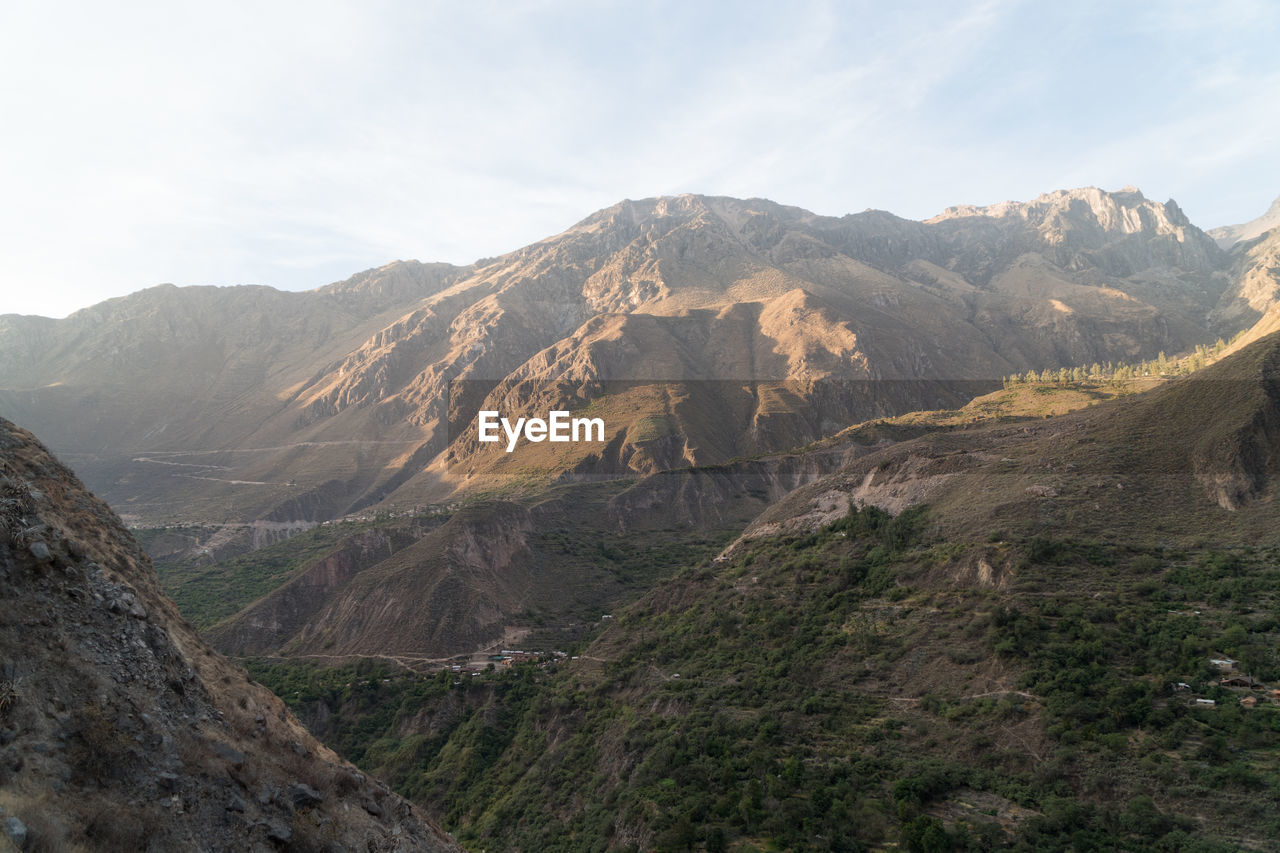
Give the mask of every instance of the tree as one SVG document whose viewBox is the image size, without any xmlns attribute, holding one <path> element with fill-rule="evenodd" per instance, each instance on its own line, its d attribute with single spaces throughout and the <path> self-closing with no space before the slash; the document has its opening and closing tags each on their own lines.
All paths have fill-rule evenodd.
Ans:
<svg viewBox="0 0 1280 853">
<path fill-rule="evenodd" d="M 952 848 L 951 840 L 941 822 L 935 818 L 920 815 L 905 824 L 902 831 L 902 842 L 904 847 L 913 853 L 948 853 Z"/>
</svg>

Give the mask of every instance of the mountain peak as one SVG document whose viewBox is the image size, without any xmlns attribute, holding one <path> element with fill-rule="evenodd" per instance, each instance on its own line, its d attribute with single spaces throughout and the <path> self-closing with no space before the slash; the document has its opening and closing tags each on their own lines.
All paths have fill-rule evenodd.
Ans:
<svg viewBox="0 0 1280 853">
<path fill-rule="evenodd" d="M 1277 197 L 1271 204 L 1267 211 L 1257 218 L 1245 223 L 1216 227 L 1207 232 L 1222 248 L 1229 249 L 1236 244 L 1251 240 L 1280 226 L 1280 197 Z"/>
<path fill-rule="evenodd" d="M 750 215 L 769 214 L 786 219 L 816 218 L 814 214 L 798 207 L 784 205 L 767 199 L 755 197 L 746 199 L 726 196 L 713 196 L 689 193 L 674 195 L 649 197 L 637 200 L 627 199 L 597 211 L 575 224 L 569 231 L 598 229 L 601 225 L 624 224 L 633 226 L 660 219 L 693 219 L 709 214 L 731 222 Z"/>
<path fill-rule="evenodd" d="M 1076 250 L 1093 251 L 1134 235 L 1164 242 L 1170 238 L 1194 256 L 1191 260 L 1197 268 L 1208 268 L 1215 248 L 1199 229 L 1194 226 L 1173 199 L 1163 204 L 1146 198 L 1138 188 L 1128 185 L 1117 191 L 1108 191 L 1093 186 L 1047 192 L 1028 202 L 1008 201 L 986 206 L 965 205 L 948 208 L 942 213 L 926 221 L 927 224 L 958 223 L 968 220 L 995 220 L 1002 227 L 1028 229 L 1046 244 Z"/>
<path fill-rule="evenodd" d="M 943 212 L 925 221 L 931 223 L 966 217 L 986 217 L 995 218 L 1018 217 L 1031 221 L 1041 220 L 1049 214 L 1085 207 L 1100 219 L 1114 219 L 1117 211 L 1140 209 L 1146 207 L 1161 208 L 1165 206 L 1149 201 L 1138 188 L 1127 184 L 1118 191 L 1107 191 L 1094 186 L 1049 191 L 1028 202 L 1006 201 L 988 205 L 958 205 L 946 208 Z"/>
</svg>

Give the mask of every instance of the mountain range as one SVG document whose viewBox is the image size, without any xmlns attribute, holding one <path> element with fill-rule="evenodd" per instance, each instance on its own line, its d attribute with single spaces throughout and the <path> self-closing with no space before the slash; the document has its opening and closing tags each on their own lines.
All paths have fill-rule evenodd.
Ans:
<svg viewBox="0 0 1280 853">
<path fill-rule="evenodd" d="M 874 210 L 833 219 L 766 201 L 687 196 L 621 202 L 544 241 L 467 267 L 401 261 L 304 294 L 262 288 L 152 288 L 54 320 L 10 315 L 0 318 L 0 413 L 35 430 L 132 522 L 318 522 L 376 507 L 413 506 L 533 479 L 632 476 L 789 449 L 862 419 L 960 404 L 1009 373 L 1171 354 L 1252 328 L 1274 308 L 1275 235 L 1222 248 L 1170 202 L 1161 205 L 1129 189 L 1055 191 L 1028 203 L 954 207 L 922 223 Z M 509 456 L 473 441 L 474 412 L 487 407 L 526 415 L 549 406 L 604 414 L 608 446 L 530 447 Z"/>
<path fill-rule="evenodd" d="M 1280 734 L 1280 584 L 1275 494 L 1280 480 L 1280 335 L 1270 335 L 1190 375 L 1105 399 L 1089 396 L 1111 381 L 1029 383 L 977 400 L 960 412 L 921 414 L 857 426 L 832 442 L 869 441 L 870 449 L 774 502 L 719 554 L 682 566 L 600 622 L 568 660 L 455 679 L 447 697 L 380 715 L 340 687 L 345 671 L 329 672 L 300 657 L 258 663 L 255 673 L 287 694 L 306 724 L 435 813 L 472 849 L 837 850 L 1265 850 L 1275 850 Z M 1029 407 L 1055 398 L 1066 411 L 1046 415 Z M 375 707 L 398 706 L 393 692 Z"/>
<path fill-rule="evenodd" d="M 0 317 L 1 413 L 35 429 L 144 535 L 169 590 L 225 652 L 438 661 L 543 627 L 577 631 L 651 583 L 665 568 L 644 553 L 658 538 L 682 560 L 713 553 L 787 493 L 828 476 L 872 449 L 858 440 L 827 445 L 822 452 L 793 453 L 856 423 L 920 410 L 955 409 L 1021 371 L 1148 359 L 1229 338 L 1242 347 L 1277 324 L 1276 231 L 1222 245 L 1188 221 L 1175 202 L 1155 203 L 1131 189 L 1056 191 L 1026 203 L 955 207 L 920 223 L 875 210 L 834 219 L 766 201 L 686 196 L 619 203 L 538 244 L 466 267 L 398 262 L 304 294 L 261 288 L 154 288 L 55 320 Z M 529 417 L 559 408 L 604 419 L 604 444 L 524 444 L 511 453 L 476 441 L 475 414 L 481 407 Z M 1220 465 L 1220 501 L 1233 504 L 1252 494 L 1248 476 Z M 230 564 L 239 554 L 309 530 L 299 538 Z M 920 496 L 925 480 L 910 472 L 900 496 Z M 888 495 L 894 478 L 879 477 L 864 493 Z M 917 455 L 904 471 L 930 467 Z"/>
<path fill-rule="evenodd" d="M 874 211 L 833 219 L 763 201 L 687 196 L 620 203 L 541 243 L 466 267 L 399 262 L 305 294 L 261 288 L 153 288 L 61 319 L 0 317 L 1 413 L 34 427 L 133 524 L 136 537 L 29 433 L 0 419 L 0 564 L 7 599 L 0 675 L 0 803 L 13 844 L 136 848 L 145 834 L 168 845 L 250 849 L 457 849 L 428 813 L 476 849 L 958 849 L 1266 849 L 1274 831 L 1277 606 L 1275 490 L 1280 478 L 1280 234 L 1268 220 L 1204 233 L 1177 208 L 1128 189 L 1054 191 L 1031 202 L 954 208 L 921 223 Z M 601 444 L 485 446 L 474 426 L 479 409 L 532 417 L 557 408 L 606 422 Z M 277 699 L 219 653 L 237 655 L 323 740 L 358 762 L 359 772 L 314 739 Z"/>
</svg>

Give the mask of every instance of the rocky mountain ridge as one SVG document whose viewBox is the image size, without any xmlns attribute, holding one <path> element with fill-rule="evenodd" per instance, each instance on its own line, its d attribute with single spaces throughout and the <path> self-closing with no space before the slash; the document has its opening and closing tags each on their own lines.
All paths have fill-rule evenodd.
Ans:
<svg viewBox="0 0 1280 853">
<path fill-rule="evenodd" d="M 704 465 L 807 443 L 846 423 L 921 408 L 958 405 L 956 382 L 980 382 L 1025 369 L 1151 357 L 1228 336 L 1256 322 L 1275 302 L 1266 258 L 1223 251 L 1173 204 L 1152 202 L 1130 187 L 1113 193 L 1087 188 L 1046 194 L 1031 202 L 953 209 L 920 223 L 875 210 L 833 219 L 767 201 L 691 196 L 625 201 L 589 216 L 560 235 L 467 268 L 399 262 L 308 294 L 281 294 L 265 289 L 153 289 L 54 321 L 9 316 L 0 320 L 0 362 L 5 368 L 0 411 L 35 428 L 123 512 L 146 521 L 319 521 L 381 503 L 412 505 L 512 480 L 576 475 L 638 477 L 686 464 Z M 612 407 L 608 452 L 484 454 L 467 435 L 477 409 L 515 400 L 515 406 Z M 623 381 L 722 383 L 705 407 L 684 390 L 602 400 L 604 383 Z M 761 423 L 757 390 L 729 389 L 732 383 L 794 383 Z M 879 382 L 884 393 L 821 396 L 822 383 Z M 671 427 L 665 445 L 644 444 L 655 423 Z M 744 412 L 726 425 L 707 415 L 709 409 Z"/>
</svg>

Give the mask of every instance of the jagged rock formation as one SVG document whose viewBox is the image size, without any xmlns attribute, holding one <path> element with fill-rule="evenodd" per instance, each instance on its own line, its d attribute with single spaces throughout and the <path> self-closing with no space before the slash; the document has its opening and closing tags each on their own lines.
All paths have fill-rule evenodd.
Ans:
<svg viewBox="0 0 1280 853">
<path fill-rule="evenodd" d="M 273 695 L 203 642 L 160 591 L 150 563 L 109 508 L 93 496 L 28 433 L 0 419 L 0 803 L 6 820 L 18 822 L 32 850 L 458 850 L 454 843 L 414 808 L 316 742 Z"/>
<path fill-rule="evenodd" d="M 15 317 L 0 319 L 0 411 L 40 430 L 94 486 L 125 512 L 143 519 L 316 521 L 385 501 L 406 505 L 521 477 L 645 476 L 662 470 L 790 449 L 856 420 L 959 403 L 979 383 L 1025 369 L 1150 357 L 1208 342 L 1257 318 L 1253 294 L 1266 282 L 1236 286 L 1243 272 L 1174 205 L 1152 202 L 1131 188 L 1111 193 L 1091 188 L 1050 193 L 1028 203 L 952 209 L 924 223 L 875 211 L 832 219 L 766 201 L 690 196 L 627 201 L 594 214 L 556 237 L 466 268 L 397 263 L 309 294 L 282 294 L 266 289 L 155 289 L 89 309 L 62 321 Z M 483 452 L 469 431 L 474 413 L 488 399 L 525 407 L 607 408 L 609 445 L 552 454 L 544 444 L 511 455 Z M 609 382 L 675 382 L 674 386 L 602 399 Z M 832 393 L 852 383 L 879 383 L 871 393 Z"/>
</svg>

